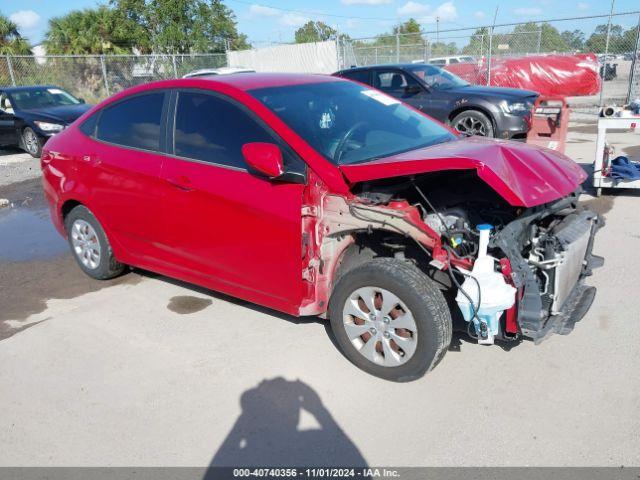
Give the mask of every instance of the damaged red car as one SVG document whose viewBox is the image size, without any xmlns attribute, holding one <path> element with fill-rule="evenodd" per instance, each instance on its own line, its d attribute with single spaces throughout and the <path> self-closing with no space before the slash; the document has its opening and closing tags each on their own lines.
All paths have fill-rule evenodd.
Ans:
<svg viewBox="0 0 640 480">
<path fill-rule="evenodd" d="M 586 173 L 561 153 L 524 144 L 481 138 L 464 138 L 429 117 L 380 92 L 346 80 L 327 76 L 272 74 L 245 74 L 206 78 L 171 80 L 139 86 L 107 99 L 47 142 L 42 156 L 43 182 L 54 225 L 67 239 L 82 271 L 97 279 L 111 278 L 134 266 L 180 279 L 294 315 L 328 317 L 338 345 L 351 363 L 376 376 L 396 381 L 417 379 L 437 364 L 449 346 L 454 328 L 463 329 L 480 343 L 513 342 L 525 338 L 538 342 L 553 333 L 567 334 L 589 309 L 596 290 L 582 281 L 602 259 L 591 254 L 595 232 L 602 223 L 597 214 L 578 205 L 579 190 Z"/>
</svg>

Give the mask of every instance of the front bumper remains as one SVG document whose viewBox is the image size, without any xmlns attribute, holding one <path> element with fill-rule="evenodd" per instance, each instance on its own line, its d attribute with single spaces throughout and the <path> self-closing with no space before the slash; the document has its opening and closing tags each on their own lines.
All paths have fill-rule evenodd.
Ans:
<svg viewBox="0 0 640 480">
<path fill-rule="evenodd" d="M 546 207 L 523 216 L 507 225 L 493 240 L 495 246 L 501 248 L 508 258 L 511 264 L 513 282 L 520 292 L 517 308 L 517 318 L 521 334 L 531 339 L 537 344 L 554 333 L 565 335 L 572 331 L 576 323 L 584 317 L 595 298 L 596 288 L 584 284 L 584 278 L 592 274 L 592 269 L 603 265 L 603 258 L 592 254 L 595 232 L 605 224 L 601 217 L 593 211 L 575 209 L 577 194 Z M 553 264 L 553 269 L 544 273 L 544 277 L 548 279 L 547 284 L 543 285 L 534 267 L 522 254 L 522 247 L 529 239 L 532 223 L 568 208 L 574 211 L 565 216 L 558 233 L 553 233 L 561 249 Z"/>
</svg>

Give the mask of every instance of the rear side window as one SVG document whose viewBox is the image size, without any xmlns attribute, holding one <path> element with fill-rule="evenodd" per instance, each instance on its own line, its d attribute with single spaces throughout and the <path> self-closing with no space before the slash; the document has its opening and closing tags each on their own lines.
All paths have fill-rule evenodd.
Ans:
<svg viewBox="0 0 640 480">
<path fill-rule="evenodd" d="M 352 71 L 342 72 L 341 76 L 348 79 L 360 82 L 366 84 L 370 84 L 370 71 L 366 70 L 364 71 Z"/>
<path fill-rule="evenodd" d="M 179 156 L 222 165 L 246 169 L 241 149 L 245 143 L 254 142 L 275 142 L 270 134 L 246 113 L 235 105 L 225 100 L 213 95 L 197 92 L 179 92 L 175 121 L 174 146 L 175 154 Z"/>
<path fill-rule="evenodd" d="M 102 110 L 98 124 L 97 133 L 97 138 L 104 141 L 127 147 L 156 151 L 160 149 L 160 136 L 165 92 L 158 92 L 131 97 L 119 102 Z"/>
<path fill-rule="evenodd" d="M 99 114 L 94 114 L 86 120 L 80 125 L 79 129 L 85 134 L 89 136 L 94 136 L 98 118 Z"/>
</svg>

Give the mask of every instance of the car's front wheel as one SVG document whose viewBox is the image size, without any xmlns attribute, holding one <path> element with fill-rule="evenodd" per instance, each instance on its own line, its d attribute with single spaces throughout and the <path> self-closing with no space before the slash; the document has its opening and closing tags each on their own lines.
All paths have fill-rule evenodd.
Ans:
<svg viewBox="0 0 640 480">
<path fill-rule="evenodd" d="M 23 147 L 32 157 L 36 158 L 40 158 L 44 142 L 35 132 L 31 127 L 27 127 L 23 130 L 22 139 Z"/>
<path fill-rule="evenodd" d="M 65 225 L 71 250 L 81 269 L 90 277 L 101 280 L 109 279 L 120 275 L 126 267 L 115 259 L 111 246 L 101 225 L 91 211 L 82 205 L 78 205 L 71 210 L 65 218 Z"/>
<path fill-rule="evenodd" d="M 359 368 L 373 375 L 389 380 L 401 382 L 417 379 L 432 368 L 444 354 L 451 341 L 451 317 L 445 300 L 438 288 L 427 276 L 411 263 L 390 258 L 372 260 L 350 270 L 339 279 L 334 289 L 329 306 L 329 314 L 332 330 L 339 346 L 346 357 Z"/>
<path fill-rule="evenodd" d="M 465 136 L 479 136 L 494 137 L 494 129 L 490 118 L 482 112 L 475 110 L 466 110 L 454 117 L 451 122 L 451 126 L 460 133 Z"/>
</svg>

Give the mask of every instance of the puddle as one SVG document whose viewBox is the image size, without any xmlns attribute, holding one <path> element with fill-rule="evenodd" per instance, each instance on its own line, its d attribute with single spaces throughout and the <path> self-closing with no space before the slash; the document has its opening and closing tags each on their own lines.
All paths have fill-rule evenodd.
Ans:
<svg viewBox="0 0 640 480">
<path fill-rule="evenodd" d="M 200 311 L 212 304 L 212 300 L 193 296 L 175 296 L 171 298 L 167 308 L 171 311 L 180 314 L 188 314 Z"/>
<path fill-rule="evenodd" d="M 22 261 L 51 258 L 60 255 L 68 249 L 67 243 L 55 229 L 51 222 L 48 209 L 39 209 L 35 210 L 23 207 L 0 209 L 0 261 Z"/>
<path fill-rule="evenodd" d="M 108 281 L 100 281 L 92 279 L 83 273 L 70 253 L 67 242 L 57 232 L 51 222 L 39 178 L 0 187 L 0 197 L 8 199 L 16 206 L 0 209 L 0 340 L 7 338 L 36 323 L 23 327 L 13 328 L 5 321 L 10 320 L 21 321 L 33 314 L 45 311 L 47 299 L 69 299 L 116 284 L 140 282 L 141 276 L 135 273 L 130 273 Z"/>
<path fill-rule="evenodd" d="M 579 205 L 590 209 L 601 215 L 604 215 L 610 211 L 613 207 L 615 197 L 606 195 L 590 199 L 585 201 L 581 201 Z"/>
</svg>

